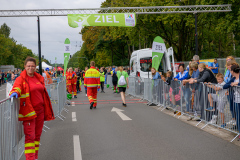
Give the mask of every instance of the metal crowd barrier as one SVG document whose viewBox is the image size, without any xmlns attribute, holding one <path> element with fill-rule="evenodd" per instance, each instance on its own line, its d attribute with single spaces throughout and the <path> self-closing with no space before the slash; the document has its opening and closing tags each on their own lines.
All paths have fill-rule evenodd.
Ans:
<svg viewBox="0 0 240 160">
<path fill-rule="evenodd" d="M 12 103 L 10 98 L 0 101 L 0 143 L 0 160 L 19 160 L 24 151 L 24 136 L 22 122 L 18 121 L 19 101 L 18 99 L 13 99 Z"/>
<path fill-rule="evenodd" d="M 46 84 L 45 86 L 49 95 L 52 105 L 53 110 L 55 117 L 57 117 L 62 120 L 63 120 L 64 116 L 61 115 L 62 111 L 68 112 L 68 110 L 64 108 L 65 106 L 66 105 L 71 103 L 69 102 L 67 102 L 66 82 L 66 81 L 67 80 L 63 79 L 59 82 L 54 82 L 50 84 Z"/>
<path fill-rule="evenodd" d="M 238 135 L 230 142 L 235 140 L 240 134 L 240 87 L 232 87 L 229 89 L 222 90 L 222 86 L 215 84 L 206 84 L 202 83 L 192 84 L 183 84 L 182 81 L 173 81 L 169 84 L 160 79 L 153 80 L 146 78 L 142 81 L 137 77 L 129 77 L 129 89 L 127 89 L 127 93 L 132 96 L 144 99 L 153 104 L 160 106 L 159 109 L 170 108 L 175 111 L 175 115 L 179 118 L 183 115 L 189 116 L 189 120 L 194 119 L 200 120 L 199 121 L 196 126 L 198 126 L 202 121 L 206 124 L 201 128 L 204 129 L 208 125 L 212 125 L 216 127 L 221 128 L 234 133 Z"/>
<path fill-rule="evenodd" d="M 0 160 L 19 160 L 24 152 L 24 139 L 23 127 L 22 122 L 19 122 L 18 119 L 19 103 L 19 99 L 13 98 L 11 103 L 11 98 L 7 98 L 7 99 L 0 101 L 0 149 Z M 53 110 L 55 117 L 57 117 L 63 121 L 65 117 L 61 115 L 62 111 L 68 112 L 68 110 L 64 108 L 66 105 L 70 105 L 70 102 L 67 101 L 66 84 L 66 80 L 64 79 L 60 79 L 60 81 L 53 81 L 53 83 L 49 84 L 45 84 L 45 86 L 49 95 L 52 104 Z M 44 123 L 44 128 L 50 129 L 45 125 L 47 122 Z M 42 130 L 46 132 L 44 129 Z"/>
<path fill-rule="evenodd" d="M 111 75 L 107 75 L 107 83 L 111 89 L 113 87 L 112 80 L 112 76 Z"/>
</svg>

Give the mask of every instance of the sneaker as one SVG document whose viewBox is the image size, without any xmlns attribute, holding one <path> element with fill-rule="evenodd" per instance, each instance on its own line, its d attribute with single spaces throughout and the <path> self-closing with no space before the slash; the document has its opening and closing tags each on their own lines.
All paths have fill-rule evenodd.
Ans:
<svg viewBox="0 0 240 160">
<path fill-rule="evenodd" d="M 150 104 L 148 105 L 150 106 L 156 106 L 156 104 L 152 103 Z"/>
<path fill-rule="evenodd" d="M 236 121 L 232 119 L 233 120 L 231 120 L 225 124 L 229 125 L 235 125 L 236 123 Z"/>
<path fill-rule="evenodd" d="M 204 110 L 212 111 L 213 109 L 213 107 L 210 107 Z"/>
<path fill-rule="evenodd" d="M 91 110 L 93 107 L 94 102 L 91 102 L 90 107 Z"/>
<path fill-rule="evenodd" d="M 96 105 L 95 107 L 92 108 L 95 109 L 96 109 Z"/>
<path fill-rule="evenodd" d="M 103 93 L 105 93 L 104 90 Z"/>
<path fill-rule="evenodd" d="M 235 127 L 236 123 L 236 119 L 235 121 L 234 119 L 232 125 L 234 125 Z"/>
<path fill-rule="evenodd" d="M 86 96 L 87 98 L 87 93 Z"/>
<path fill-rule="evenodd" d="M 189 117 L 191 118 L 186 121 L 189 121 L 193 120 L 193 117 Z"/>
<path fill-rule="evenodd" d="M 212 124 L 216 124 L 217 120 L 217 116 L 216 115 L 212 115 L 212 120 L 208 123 Z"/>
<path fill-rule="evenodd" d="M 123 103 L 123 107 L 127 107 L 127 105 Z"/>
<path fill-rule="evenodd" d="M 225 128 L 226 124 L 227 123 L 225 123 L 221 125 L 221 128 Z"/>
<path fill-rule="evenodd" d="M 76 94 L 74 97 L 75 98 L 77 98 Z"/>
</svg>

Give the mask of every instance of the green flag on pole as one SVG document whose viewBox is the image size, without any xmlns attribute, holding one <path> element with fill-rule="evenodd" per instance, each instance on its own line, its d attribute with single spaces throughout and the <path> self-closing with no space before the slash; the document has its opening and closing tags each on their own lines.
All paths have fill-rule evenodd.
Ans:
<svg viewBox="0 0 240 160">
<path fill-rule="evenodd" d="M 70 45 L 70 41 L 67 37 L 64 44 L 64 76 L 66 76 L 66 71 L 69 59 L 70 55 L 71 46 Z"/>
<path fill-rule="evenodd" d="M 55 57 L 55 71 L 57 71 L 57 57 Z"/>
<path fill-rule="evenodd" d="M 153 42 L 152 49 L 152 67 L 156 69 L 158 71 L 159 66 L 165 51 L 166 51 L 166 47 L 164 42 L 162 38 L 159 36 L 155 37 L 155 38 Z"/>
</svg>

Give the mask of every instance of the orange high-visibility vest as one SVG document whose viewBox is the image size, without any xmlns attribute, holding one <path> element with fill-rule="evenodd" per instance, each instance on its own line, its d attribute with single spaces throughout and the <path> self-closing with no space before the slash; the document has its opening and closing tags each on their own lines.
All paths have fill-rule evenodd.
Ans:
<svg viewBox="0 0 240 160">
<path fill-rule="evenodd" d="M 16 79 L 12 89 L 9 95 L 10 95 L 14 92 L 16 92 L 17 93 L 20 100 L 20 104 L 19 117 L 19 121 L 31 120 L 37 117 L 36 113 L 32 105 L 30 97 L 30 89 L 28 84 L 28 80 L 26 78 L 27 75 L 26 70 L 24 70 L 17 79 Z M 44 87 L 44 92 L 43 96 L 44 102 L 44 120 L 47 121 L 54 120 L 54 114 L 52 108 L 51 102 L 46 89 L 45 87 L 44 78 L 39 74 L 35 72 L 34 71 L 34 75 L 40 82 Z"/>
<path fill-rule="evenodd" d="M 92 67 L 86 71 L 85 74 L 84 83 L 84 87 L 96 87 L 100 88 L 100 75 L 99 71 L 96 70 L 95 67 Z"/>
</svg>

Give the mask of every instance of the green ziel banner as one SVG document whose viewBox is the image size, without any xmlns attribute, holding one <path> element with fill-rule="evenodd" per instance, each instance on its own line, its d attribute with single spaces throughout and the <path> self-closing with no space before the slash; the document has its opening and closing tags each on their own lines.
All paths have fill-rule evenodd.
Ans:
<svg viewBox="0 0 240 160">
<path fill-rule="evenodd" d="M 159 66 L 162 59 L 163 55 L 166 50 L 166 48 L 165 44 L 163 40 L 160 36 L 159 36 L 155 37 L 155 38 L 153 42 L 152 49 L 152 67 L 156 69 L 158 71 Z"/>
<path fill-rule="evenodd" d="M 64 44 L 64 76 L 66 76 L 66 71 L 69 59 L 70 55 L 71 46 L 70 45 L 70 41 L 67 37 Z"/>
<path fill-rule="evenodd" d="M 70 27 L 75 28 L 85 26 L 109 26 L 128 27 L 135 27 L 136 23 L 136 18 L 135 13 L 113 13 L 109 14 L 68 14 L 68 23 Z"/>
</svg>

